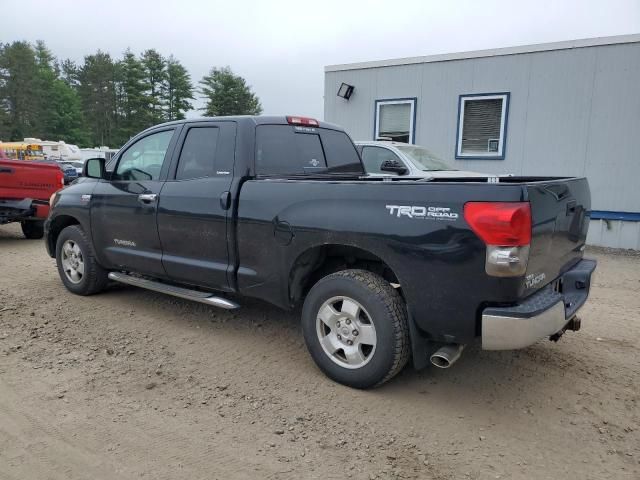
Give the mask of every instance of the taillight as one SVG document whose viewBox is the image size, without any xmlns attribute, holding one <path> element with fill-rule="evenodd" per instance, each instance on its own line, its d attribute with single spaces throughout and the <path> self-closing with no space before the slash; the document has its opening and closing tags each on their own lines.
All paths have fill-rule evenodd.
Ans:
<svg viewBox="0 0 640 480">
<path fill-rule="evenodd" d="M 58 178 L 58 179 L 62 188 L 64 188 L 64 174 L 60 171 L 57 172 Z"/>
<path fill-rule="evenodd" d="M 529 245 L 531 241 L 531 211 L 529 202 L 467 202 L 464 207 L 464 217 L 471 228 L 487 246 L 485 269 L 488 275 L 506 277 L 523 275 L 526 271 L 529 253 Z"/>
<path fill-rule="evenodd" d="M 293 116 L 287 116 L 286 118 L 288 123 L 291 125 L 298 125 L 315 127 L 319 127 L 319 122 L 313 118 Z"/>
</svg>

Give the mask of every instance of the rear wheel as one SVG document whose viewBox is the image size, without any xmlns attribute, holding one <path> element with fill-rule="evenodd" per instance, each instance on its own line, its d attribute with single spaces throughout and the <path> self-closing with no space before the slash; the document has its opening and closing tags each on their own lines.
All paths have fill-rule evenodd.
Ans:
<svg viewBox="0 0 640 480">
<path fill-rule="evenodd" d="M 44 222 L 40 220 L 25 220 L 21 222 L 22 232 L 27 239 L 39 239 L 43 238 L 44 234 Z"/>
<path fill-rule="evenodd" d="M 104 289 L 108 282 L 108 272 L 98 264 L 90 241 L 80 226 L 74 225 L 63 229 L 58 237 L 56 245 L 56 261 L 59 274 L 66 288 L 73 293 L 81 295 L 91 295 Z"/>
<path fill-rule="evenodd" d="M 409 355 L 409 336 L 405 305 L 399 293 L 380 276 L 366 270 L 345 270 L 324 277 L 311 289 L 304 303 L 302 320 L 305 340 L 312 357 L 318 366 L 327 376 L 340 383 L 357 388 L 368 388 L 380 385 L 395 376 L 406 365 Z"/>
</svg>

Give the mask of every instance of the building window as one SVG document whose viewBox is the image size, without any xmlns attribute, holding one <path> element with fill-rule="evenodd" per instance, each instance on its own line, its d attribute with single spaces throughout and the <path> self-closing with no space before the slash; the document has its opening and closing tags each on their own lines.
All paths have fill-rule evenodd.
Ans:
<svg viewBox="0 0 640 480">
<path fill-rule="evenodd" d="M 375 105 L 374 132 L 374 140 L 385 139 L 401 142 L 410 143 L 414 143 L 415 139 L 416 98 L 405 98 L 399 99 L 376 100 Z"/>
<path fill-rule="evenodd" d="M 459 112 L 456 151 L 456 159 L 504 159 L 506 136 L 506 128 L 508 112 L 509 93 L 461 95 L 459 99 Z"/>
</svg>

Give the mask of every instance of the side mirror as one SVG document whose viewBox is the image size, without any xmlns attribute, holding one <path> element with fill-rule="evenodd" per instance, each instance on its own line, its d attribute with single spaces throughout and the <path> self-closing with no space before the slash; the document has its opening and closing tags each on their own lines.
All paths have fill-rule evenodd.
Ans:
<svg viewBox="0 0 640 480">
<path fill-rule="evenodd" d="M 408 171 L 407 167 L 400 162 L 396 160 L 386 160 L 382 162 L 380 169 L 382 171 L 393 172 L 399 175 L 405 175 Z"/>
<path fill-rule="evenodd" d="M 105 166 L 105 160 L 102 158 L 91 158 L 86 160 L 83 167 L 83 171 L 82 175 L 85 177 L 100 179 L 104 178 Z"/>
</svg>

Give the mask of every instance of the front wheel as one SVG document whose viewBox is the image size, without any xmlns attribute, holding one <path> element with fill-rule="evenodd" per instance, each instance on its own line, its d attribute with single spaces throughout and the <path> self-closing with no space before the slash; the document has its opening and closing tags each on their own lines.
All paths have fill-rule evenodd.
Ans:
<svg viewBox="0 0 640 480">
<path fill-rule="evenodd" d="M 27 239 L 39 239 L 43 238 L 44 234 L 44 222 L 40 220 L 25 220 L 21 222 L 22 232 Z"/>
<path fill-rule="evenodd" d="M 302 323 L 305 341 L 312 357 L 320 369 L 333 380 L 348 386 L 358 388 L 368 388 L 380 385 L 395 376 L 406 365 L 410 352 L 408 326 L 405 304 L 397 291 L 380 276 L 366 270 L 345 270 L 326 276 L 313 286 L 304 302 Z"/>
<path fill-rule="evenodd" d="M 58 237 L 56 244 L 56 261 L 60 277 L 67 289 L 73 293 L 80 295 L 91 295 L 104 289 L 108 282 L 108 272 L 98 264 L 91 243 L 83 229 L 77 225 L 65 227 Z"/>
</svg>

